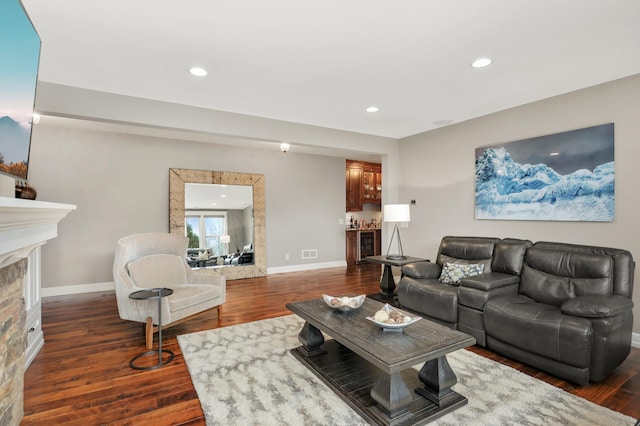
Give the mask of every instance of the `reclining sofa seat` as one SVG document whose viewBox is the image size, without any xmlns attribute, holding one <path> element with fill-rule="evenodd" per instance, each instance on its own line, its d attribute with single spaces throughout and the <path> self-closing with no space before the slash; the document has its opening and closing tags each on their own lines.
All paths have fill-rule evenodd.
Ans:
<svg viewBox="0 0 640 426">
<path fill-rule="evenodd" d="M 402 277 L 397 285 L 398 301 L 402 307 L 413 311 L 433 321 L 455 329 L 458 324 L 458 286 L 440 282 L 439 278 L 445 263 L 464 264 L 484 264 L 484 273 L 491 273 L 494 248 L 501 239 L 482 237 L 468 237 L 446 236 L 441 241 L 435 263 L 427 262 L 418 262 L 402 266 Z"/>
<path fill-rule="evenodd" d="M 630 351 L 633 320 L 631 299 L 635 264 L 630 253 L 625 250 L 549 242 L 540 242 L 527 249 L 517 294 L 495 296 L 487 300 L 484 312 L 487 346 L 491 349 L 555 375 L 581 385 L 602 380 L 626 358 Z"/>
</svg>

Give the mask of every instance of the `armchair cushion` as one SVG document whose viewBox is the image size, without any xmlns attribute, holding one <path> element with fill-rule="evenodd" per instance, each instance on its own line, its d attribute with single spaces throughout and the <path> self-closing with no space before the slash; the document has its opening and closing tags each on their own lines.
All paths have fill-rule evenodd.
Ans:
<svg viewBox="0 0 640 426">
<path fill-rule="evenodd" d="M 186 282 L 186 273 L 183 258 L 177 255 L 167 254 L 153 254 L 133 261 L 128 264 L 129 275 L 137 287 L 150 288 L 169 287 Z"/>
<path fill-rule="evenodd" d="M 483 264 L 460 264 L 450 263 L 446 262 L 443 266 L 439 281 L 446 284 L 458 284 L 460 280 L 464 278 L 478 275 L 483 272 L 485 265 Z"/>
<path fill-rule="evenodd" d="M 184 284 L 173 287 L 174 293 L 168 297 L 169 303 L 169 308 L 171 312 L 177 312 L 184 309 L 190 308 L 206 301 L 217 298 L 221 296 L 221 290 L 220 286 L 201 284 Z"/>
<path fill-rule="evenodd" d="M 626 311 L 630 311 L 633 307 L 633 303 L 629 298 L 613 295 L 611 296 L 582 296 L 571 299 L 561 305 L 561 311 L 565 314 L 582 317 L 591 318 L 598 318 L 615 316 Z"/>
</svg>

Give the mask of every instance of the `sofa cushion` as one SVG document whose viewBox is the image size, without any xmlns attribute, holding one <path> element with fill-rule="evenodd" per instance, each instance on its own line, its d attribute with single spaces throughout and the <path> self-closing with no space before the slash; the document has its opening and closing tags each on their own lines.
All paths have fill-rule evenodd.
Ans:
<svg viewBox="0 0 640 426">
<path fill-rule="evenodd" d="M 408 264 L 402 266 L 401 270 L 401 274 L 415 278 L 438 278 L 441 273 L 441 269 L 439 265 L 426 261 L 421 261 Z"/>
<path fill-rule="evenodd" d="M 480 274 L 484 271 L 485 264 L 462 264 L 450 263 L 446 262 L 443 266 L 439 281 L 446 284 L 458 284 L 463 278 L 475 276 Z"/>
<path fill-rule="evenodd" d="M 398 284 L 398 300 L 401 306 L 425 316 L 432 317 L 444 322 L 453 324 L 457 323 L 458 313 L 458 295 L 457 291 L 458 287 L 442 284 L 436 279 L 414 279 L 405 275 Z"/>
<path fill-rule="evenodd" d="M 491 272 L 491 264 L 492 260 L 491 258 L 481 259 L 467 259 L 455 258 L 445 255 L 440 254 L 439 258 L 439 262 L 443 268 L 446 263 L 455 264 L 465 265 L 474 264 L 480 264 L 484 265 L 483 273 Z"/>
<path fill-rule="evenodd" d="M 494 250 L 491 268 L 492 272 L 500 272 L 513 275 L 520 275 L 526 250 L 532 245 L 532 242 L 528 240 L 510 239 L 505 239 L 496 243 Z"/>
<path fill-rule="evenodd" d="M 165 254 L 156 254 L 143 257 L 127 264 L 129 274 L 136 286 L 146 288 L 154 288 L 171 287 L 178 284 L 184 284 L 186 281 L 186 272 L 183 258 L 177 255 Z"/>
<path fill-rule="evenodd" d="M 436 263 L 442 267 L 446 262 L 453 263 L 467 263 L 476 264 L 481 263 L 485 264 L 484 273 L 491 272 L 491 265 L 495 244 L 501 240 L 497 238 L 479 237 L 449 236 L 444 236 L 439 247 Z"/>
<path fill-rule="evenodd" d="M 569 315 L 564 315 L 557 306 L 537 302 L 525 296 L 519 295 L 512 296 L 499 296 L 488 300 L 485 306 L 485 324 L 487 335 L 521 349 L 567 364 L 580 368 L 587 368 L 590 364 L 590 356 L 593 331 L 590 320 Z"/>
<path fill-rule="evenodd" d="M 612 261 L 611 257 L 604 255 L 563 251 L 545 248 L 534 247 L 528 249 L 525 258 L 525 262 L 521 277 L 519 292 L 539 302 L 559 306 L 567 300 L 578 296 L 591 295 L 609 295 L 612 291 Z"/>
</svg>

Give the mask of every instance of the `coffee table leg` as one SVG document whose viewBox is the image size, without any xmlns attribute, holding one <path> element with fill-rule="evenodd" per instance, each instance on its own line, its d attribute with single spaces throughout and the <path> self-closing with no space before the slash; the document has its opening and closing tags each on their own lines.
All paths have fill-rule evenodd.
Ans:
<svg viewBox="0 0 640 426">
<path fill-rule="evenodd" d="M 298 335 L 298 339 L 303 346 L 296 349 L 306 357 L 313 356 L 325 353 L 327 351 L 320 346 L 324 343 L 324 337 L 319 329 L 318 329 L 306 321 L 302 329 Z"/>
<path fill-rule="evenodd" d="M 383 274 L 381 279 L 380 284 L 381 289 L 384 296 L 390 297 L 394 296 L 396 286 L 393 274 L 391 265 L 385 265 L 383 270 Z"/>
<path fill-rule="evenodd" d="M 416 392 L 433 402 L 441 407 L 445 407 L 459 399 L 459 395 L 450 388 L 457 383 L 457 378 L 450 366 L 445 356 L 440 357 L 426 362 L 418 374 L 420 381 L 424 383 L 424 387 L 416 389 Z"/>
<path fill-rule="evenodd" d="M 412 413 L 407 410 L 407 407 L 412 400 L 412 395 L 402 377 L 400 373 L 394 373 L 390 375 L 384 375 L 375 383 L 370 392 L 371 397 L 379 404 L 375 408 L 384 415 L 381 416 L 385 421 L 390 420 L 392 424 L 413 415 Z M 374 411 L 374 414 L 381 414 Z"/>
</svg>

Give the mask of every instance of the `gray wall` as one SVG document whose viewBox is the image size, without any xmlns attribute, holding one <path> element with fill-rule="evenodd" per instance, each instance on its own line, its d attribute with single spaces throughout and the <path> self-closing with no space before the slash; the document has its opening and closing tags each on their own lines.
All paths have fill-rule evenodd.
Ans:
<svg viewBox="0 0 640 426">
<path fill-rule="evenodd" d="M 636 260 L 640 259 L 640 227 L 638 223 L 640 168 L 640 74 L 628 78 L 545 100 L 400 140 L 400 201 L 405 203 L 414 198 L 417 204 L 412 206 L 410 227 L 401 231 L 405 251 L 412 255 L 433 258 L 436 254 L 440 239 L 446 235 L 468 235 L 524 238 L 536 241 L 544 240 L 607 246 L 628 249 Z M 615 122 L 615 139 L 616 203 L 615 220 L 611 223 L 483 220 L 474 220 L 474 174 L 475 148 L 488 145 L 608 123 Z M 635 315 L 634 332 L 640 332 L 640 315 Z M 640 290 L 636 289 L 633 303 L 640 307 Z"/>
<path fill-rule="evenodd" d="M 184 168 L 218 170 L 264 174 L 267 234 L 267 267 L 292 266 L 306 263 L 345 261 L 344 225 L 337 223 L 345 214 L 344 159 L 290 152 L 285 155 L 278 150 L 262 150 L 85 129 L 77 127 L 74 120 L 57 119 L 48 121 L 46 117 L 34 129 L 30 161 L 29 182 L 38 190 L 38 200 L 77 204 L 77 210 L 69 214 L 59 225 L 59 236 L 45 245 L 42 250 L 42 287 L 79 285 L 112 281 L 112 264 L 116 241 L 122 236 L 142 232 L 168 232 L 168 168 Z M 301 250 L 318 248 L 318 259 L 301 260 Z M 285 253 L 291 256 L 285 261 Z"/>
</svg>

